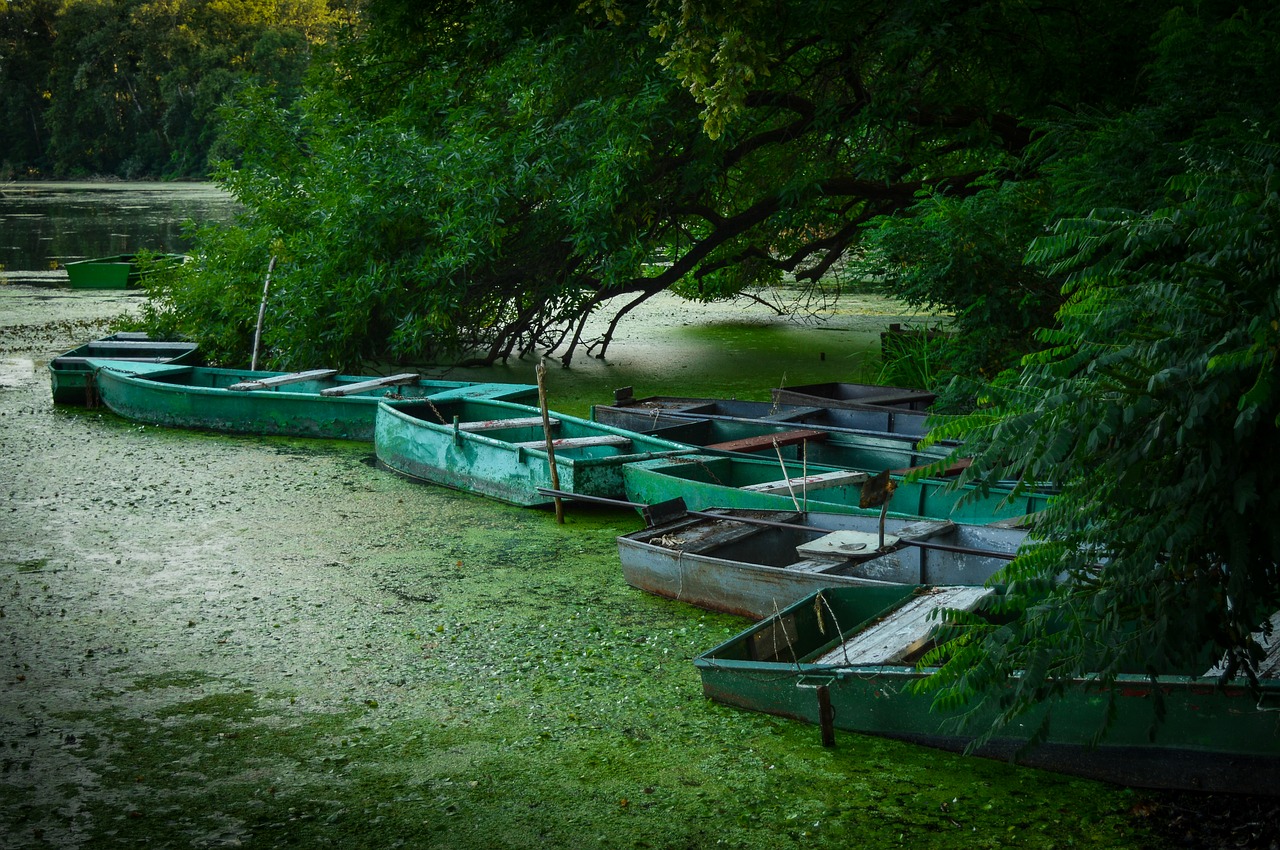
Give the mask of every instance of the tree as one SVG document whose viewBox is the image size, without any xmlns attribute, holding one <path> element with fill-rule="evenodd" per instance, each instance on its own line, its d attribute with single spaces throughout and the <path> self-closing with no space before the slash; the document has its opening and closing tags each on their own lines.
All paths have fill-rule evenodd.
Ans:
<svg viewBox="0 0 1280 850">
<path fill-rule="evenodd" d="M 469 353 L 483 362 L 558 348 L 566 365 L 581 348 L 603 356 L 614 325 L 599 340 L 582 339 L 585 319 L 607 304 L 616 321 L 653 294 L 670 289 L 690 298 L 721 299 L 787 280 L 816 294 L 849 283 L 858 269 L 847 261 L 867 222 L 912 208 L 923 191 L 955 199 L 978 193 L 994 174 L 1012 173 L 1032 137 L 1020 120 L 1054 102 L 1128 103 L 1139 64 L 1133 53 L 1110 50 L 1110 39 L 1150 27 L 1150 3 L 1118 14 L 1113 3 L 971 4 L 873 2 L 750 4 L 730 19 L 707 7 L 681 18 L 674 3 L 608 2 L 578 12 L 578 4 L 419 3 L 377 0 L 368 6 L 367 35 L 349 46 L 332 80 L 291 110 L 253 97 L 234 110 L 228 138 L 240 151 L 221 175 L 269 237 L 240 286 L 254 290 L 271 254 L 279 256 L 270 358 L 276 365 L 368 359 L 421 360 Z M 169 304 L 173 327 L 198 334 L 202 301 Z M 742 55 L 717 48 L 710 73 L 732 72 L 700 87 L 697 55 L 721 44 L 741 44 Z"/>
<path fill-rule="evenodd" d="M 1255 676 L 1262 654 L 1254 636 L 1280 605 L 1280 532 L 1268 518 L 1280 505 L 1280 397 L 1275 379 L 1280 340 L 1280 196 L 1278 189 L 1280 111 L 1268 90 L 1254 81 L 1280 71 L 1276 12 L 1170 12 L 1156 38 L 1150 101 L 1125 114 L 1057 129 L 1054 179 L 1065 197 L 1086 200 L 1090 214 L 1060 220 L 1051 234 L 1036 240 L 1027 259 L 1039 267 L 1069 276 L 1069 299 L 1054 328 L 1043 332 L 1044 351 L 1026 357 L 1020 369 L 979 390 L 987 399 L 984 409 L 947 425 L 941 433 L 966 434 L 976 481 L 1012 476 L 1061 482 L 1062 492 L 1036 524 L 1038 543 L 1008 567 L 1010 586 L 996 620 L 970 616 L 934 658 L 947 660 L 935 685 L 943 702 L 974 699 L 995 702 L 1005 722 L 1060 690 L 1072 676 L 1096 675 L 1106 685 L 1120 672 L 1200 674 L 1222 659 L 1226 675 Z M 1145 155 L 1129 180 L 1113 183 L 1109 177 L 1133 167 L 1137 140 Z"/>
</svg>

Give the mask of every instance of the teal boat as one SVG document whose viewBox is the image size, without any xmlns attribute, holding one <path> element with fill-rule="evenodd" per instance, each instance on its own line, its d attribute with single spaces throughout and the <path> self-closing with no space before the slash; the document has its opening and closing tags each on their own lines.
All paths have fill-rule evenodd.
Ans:
<svg viewBox="0 0 1280 850">
<path fill-rule="evenodd" d="M 387 376 L 348 376 L 327 368 L 293 373 L 90 360 L 100 402 L 121 417 L 150 424 L 231 433 L 329 438 L 372 441 L 377 408 L 380 402 L 398 403 L 429 398 L 467 397 L 536 398 L 537 388 L 533 385 L 426 380 L 413 373 Z"/>
<path fill-rule="evenodd" d="M 935 708 L 930 695 L 913 689 L 931 670 L 917 666 L 917 660 L 930 646 L 935 609 L 970 609 L 994 589 L 968 587 L 866 586 L 823 589 L 802 599 L 695 659 L 706 697 L 721 703 L 821 725 L 824 744 L 835 744 L 835 730 L 888 737 L 953 751 L 965 750 L 977 732 L 989 727 L 993 714 L 984 708 L 962 729 L 953 725 L 969 707 Z M 1089 745 L 1107 710 L 1108 694 L 1090 677 L 1070 681 L 1064 694 L 1047 702 L 975 752 L 982 757 L 1011 758 L 1029 766 L 1133 786 L 1280 795 L 1280 621 L 1273 616 L 1269 665 L 1260 668 L 1259 690 L 1251 690 L 1242 678 L 1221 682 L 1216 668 L 1166 672 L 1162 675 L 1121 674 L 1117 687 L 1118 715 L 1098 745 Z M 1052 717 L 1045 741 L 1027 749 L 1028 737 L 1047 713 Z M 1152 730 L 1158 697 L 1165 722 Z"/>
<path fill-rule="evenodd" d="M 79 346 L 53 359 L 49 365 L 52 398 L 55 404 L 92 406 L 96 399 L 89 359 L 106 359 L 163 364 L 192 365 L 200 358 L 196 343 L 168 340 L 153 340 L 144 332 L 120 332 Z"/>
<path fill-rule="evenodd" d="M 146 267 L 141 263 L 139 254 L 121 254 L 112 256 L 75 261 L 64 264 L 70 285 L 74 289 L 122 289 L 136 287 L 140 285 Z M 157 266 L 178 264 L 186 258 L 180 254 L 152 254 L 147 257 L 147 261 Z"/>
<path fill-rule="evenodd" d="M 758 458 L 690 454 L 629 464 L 624 471 L 626 497 L 632 502 L 650 506 L 681 497 L 690 509 L 722 508 L 796 510 L 868 515 L 880 515 L 882 502 L 876 499 L 874 507 L 862 507 L 864 484 L 873 477 L 866 472 L 852 469 Z M 1050 496 L 1042 492 L 1025 492 L 1015 497 L 1010 490 L 991 488 L 984 495 L 971 486 L 957 488 L 951 480 L 929 479 L 908 482 L 900 475 L 890 475 L 893 490 L 887 501 L 887 515 L 898 519 L 929 518 L 976 524 L 1000 522 L 1015 523 L 1046 507 Z"/>
<path fill-rule="evenodd" d="M 547 413 L 552 442 L 550 454 L 540 408 L 497 400 L 433 398 L 429 401 L 405 404 L 382 404 L 377 410 L 375 450 L 380 465 L 409 478 L 487 496 L 515 505 L 532 506 L 553 503 L 554 497 L 540 490 L 555 489 L 565 493 L 619 500 L 623 492 L 623 468 L 634 463 L 688 451 L 687 447 L 663 439 L 617 429 L 558 413 Z M 557 479 L 552 479 L 552 455 Z"/>
</svg>

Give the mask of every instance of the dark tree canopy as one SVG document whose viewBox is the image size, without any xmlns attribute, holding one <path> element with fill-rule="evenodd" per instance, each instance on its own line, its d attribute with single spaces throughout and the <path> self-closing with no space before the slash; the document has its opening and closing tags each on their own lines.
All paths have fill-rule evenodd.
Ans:
<svg viewBox="0 0 1280 850">
<path fill-rule="evenodd" d="M 329 83 L 290 110 L 250 97 L 235 110 L 229 139 L 240 152 L 222 178 L 252 211 L 251 227 L 262 229 L 259 251 L 216 270 L 217 280 L 253 290 L 274 253 L 282 316 L 273 319 L 272 356 L 280 363 L 473 356 L 488 361 L 554 347 L 567 363 L 582 346 L 602 354 L 609 339 L 582 340 L 582 320 L 605 303 L 619 315 L 660 290 L 710 300 L 793 279 L 810 294 L 844 286 L 866 271 L 849 259 L 867 223 L 913 208 L 923 194 L 960 200 L 1019 175 L 1033 120 L 1060 103 L 1120 108 L 1136 97 L 1141 51 L 1115 51 L 1114 42 L 1151 31 L 1154 4 L 1131 5 L 1121 16 L 1112 4 L 908 4 L 884 2 L 748 4 L 730 17 L 662 2 L 513 4 L 497 2 L 420 4 L 379 0 L 368 5 L 368 36 L 348 46 Z M 740 44 L 744 62 L 701 67 L 715 44 Z"/>
</svg>

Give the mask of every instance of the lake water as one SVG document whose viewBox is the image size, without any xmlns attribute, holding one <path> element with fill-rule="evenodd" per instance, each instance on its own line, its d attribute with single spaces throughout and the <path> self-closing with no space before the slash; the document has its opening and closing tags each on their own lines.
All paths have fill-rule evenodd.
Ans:
<svg viewBox="0 0 1280 850">
<path fill-rule="evenodd" d="M 184 232 L 184 223 L 226 220 L 234 216 L 235 201 L 215 185 L 207 183 L 101 183 L 79 182 L 57 183 L 15 183 L 0 185 L 0 275 L 3 282 L 42 286 L 66 286 L 65 262 L 142 250 L 172 253 L 182 253 L 191 246 Z"/>
</svg>

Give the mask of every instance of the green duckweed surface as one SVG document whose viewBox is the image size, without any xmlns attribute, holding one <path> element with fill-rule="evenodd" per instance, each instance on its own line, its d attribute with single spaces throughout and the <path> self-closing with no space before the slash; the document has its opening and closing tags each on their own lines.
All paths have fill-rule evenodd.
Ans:
<svg viewBox="0 0 1280 850">
<path fill-rule="evenodd" d="M 738 632 L 746 623 L 636 592 L 622 581 L 613 537 L 641 526 L 635 513 L 570 506 L 564 527 L 547 511 L 526 510 L 403 480 L 374 467 L 371 445 L 229 437 L 143 427 L 102 412 L 53 408 L 45 368 L 48 358 L 93 335 L 93 321 L 135 303 L 125 295 L 41 301 L 42 291 L 0 287 L 0 469 L 0 785 L 0 830 L 6 847 L 681 848 L 1100 848 L 1156 846 L 1132 813 L 1142 796 L 1108 786 L 851 734 L 824 750 L 815 727 L 713 705 L 703 698 L 691 658 Z M 667 381 L 664 374 L 702 370 L 732 336 L 744 349 L 730 364 L 738 383 L 768 390 L 783 367 L 810 381 L 859 348 L 830 331 L 692 324 L 676 329 L 687 345 L 665 360 L 659 346 L 613 349 L 618 362 L 551 374 L 573 412 L 580 412 L 620 375 L 648 378 L 643 393 L 716 393 L 715 375 Z M 778 348 L 794 332 L 827 356 L 821 359 Z"/>
</svg>

